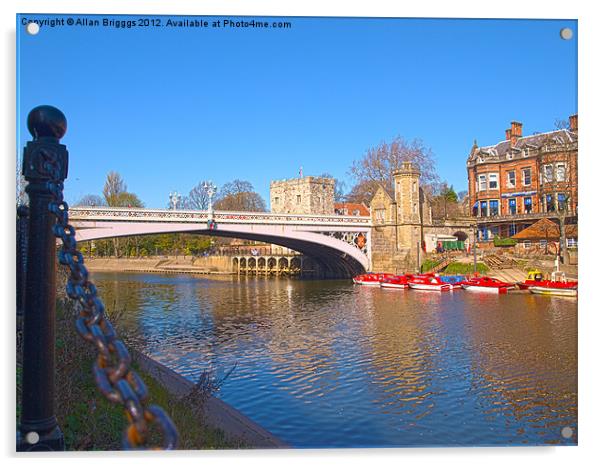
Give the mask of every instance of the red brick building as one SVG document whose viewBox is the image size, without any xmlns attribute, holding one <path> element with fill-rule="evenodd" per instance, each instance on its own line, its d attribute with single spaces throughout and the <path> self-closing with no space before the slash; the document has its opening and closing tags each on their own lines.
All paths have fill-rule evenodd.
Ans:
<svg viewBox="0 0 602 466">
<path fill-rule="evenodd" d="M 507 237 L 512 236 L 541 218 L 557 218 L 561 213 L 571 221 L 576 221 L 578 200 L 577 188 L 578 184 L 578 117 L 574 115 L 569 118 L 569 128 L 523 136 L 522 131 L 522 123 L 513 121 L 510 128 L 506 130 L 505 139 L 495 145 L 479 147 L 475 141 L 467 161 L 469 201 L 472 216 L 476 217 L 480 241 L 493 239 L 494 236 Z"/>
<path fill-rule="evenodd" d="M 361 216 L 370 216 L 370 210 L 362 203 L 334 203 L 335 214 L 338 215 Z"/>
</svg>

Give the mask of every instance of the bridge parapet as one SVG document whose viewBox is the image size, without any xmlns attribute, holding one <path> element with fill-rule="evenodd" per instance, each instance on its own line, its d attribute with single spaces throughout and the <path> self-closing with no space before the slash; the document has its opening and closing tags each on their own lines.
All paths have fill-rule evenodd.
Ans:
<svg viewBox="0 0 602 466">
<path fill-rule="evenodd" d="M 72 220 L 107 221 L 123 221 L 134 222 L 138 221 L 149 222 L 155 221 L 162 222 L 189 222 L 193 223 L 206 222 L 211 218 L 219 223 L 241 223 L 274 224 L 319 225 L 331 225 L 336 226 L 349 225 L 370 227 L 372 223 L 369 217 L 330 215 L 275 214 L 259 212 L 244 212 L 214 211 L 210 217 L 209 211 L 179 210 L 128 208 L 78 207 L 72 207 L 70 211 Z"/>
</svg>

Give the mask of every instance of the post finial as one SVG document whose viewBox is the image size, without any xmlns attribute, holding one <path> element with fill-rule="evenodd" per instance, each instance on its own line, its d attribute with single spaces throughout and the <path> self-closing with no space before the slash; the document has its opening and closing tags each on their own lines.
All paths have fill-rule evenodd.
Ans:
<svg viewBox="0 0 602 466">
<path fill-rule="evenodd" d="M 35 140 L 42 138 L 53 138 L 59 140 L 65 135 L 67 128 L 67 121 L 65 116 L 58 108 L 47 105 L 43 105 L 34 108 L 30 112 L 27 119 L 27 126 L 29 131 Z"/>
</svg>

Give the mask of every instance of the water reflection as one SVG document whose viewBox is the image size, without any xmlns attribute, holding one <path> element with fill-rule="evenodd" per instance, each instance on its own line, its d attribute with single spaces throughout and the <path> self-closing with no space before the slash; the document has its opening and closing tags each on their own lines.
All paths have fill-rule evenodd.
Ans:
<svg viewBox="0 0 602 466">
<path fill-rule="evenodd" d="M 345 282 L 292 281 L 256 278 L 209 280 L 186 276 L 99 273 L 94 276 L 109 307 L 126 308 L 120 326 L 133 331 L 144 350 L 192 380 L 207 368 L 222 373 L 237 365 L 219 396 L 294 446 L 328 446 L 469 445 L 576 443 L 576 436 L 563 440 L 559 430 L 568 425 L 576 432 L 577 405 L 576 390 L 577 359 L 576 301 L 529 295 L 485 296 L 459 292 L 445 294 L 355 287 Z"/>
</svg>

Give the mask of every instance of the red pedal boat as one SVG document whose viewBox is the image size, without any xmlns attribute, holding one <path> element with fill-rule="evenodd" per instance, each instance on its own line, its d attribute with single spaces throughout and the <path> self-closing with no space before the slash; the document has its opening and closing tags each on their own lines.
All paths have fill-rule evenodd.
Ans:
<svg viewBox="0 0 602 466">
<path fill-rule="evenodd" d="M 420 275 L 414 275 L 408 282 L 409 287 L 414 290 L 431 291 L 451 291 L 453 287 L 450 283 L 446 283 L 442 281 L 439 277 L 434 274 L 422 274 Z"/>
<path fill-rule="evenodd" d="M 467 291 L 497 294 L 506 294 L 508 290 L 514 288 L 514 284 L 506 282 L 490 277 L 474 277 L 462 282 L 462 288 Z"/>
<path fill-rule="evenodd" d="M 380 285 L 382 288 L 399 289 L 405 289 L 409 287 L 408 281 L 408 277 L 404 275 L 398 275 L 400 276 L 385 277 L 380 281 Z"/>
<path fill-rule="evenodd" d="M 371 273 L 367 273 L 369 274 L 364 274 L 353 277 L 353 283 L 356 284 L 361 285 L 376 286 L 380 286 L 381 274 Z"/>
</svg>

